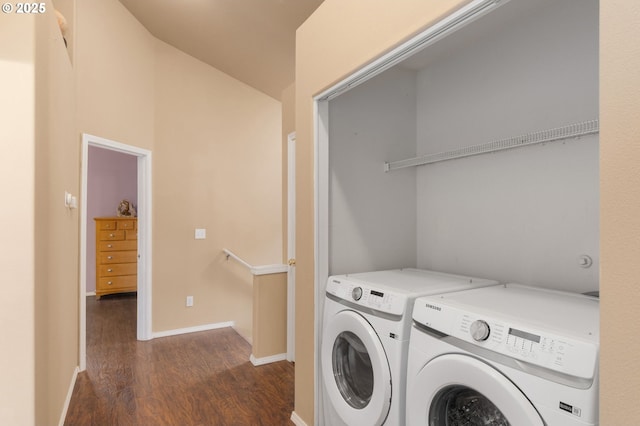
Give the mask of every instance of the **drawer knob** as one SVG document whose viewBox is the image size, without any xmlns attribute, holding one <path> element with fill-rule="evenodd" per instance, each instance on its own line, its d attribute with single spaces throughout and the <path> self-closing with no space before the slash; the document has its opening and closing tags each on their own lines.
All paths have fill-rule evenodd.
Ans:
<svg viewBox="0 0 640 426">
<path fill-rule="evenodd" d="M 114 258 L 112 256 L 108 256 L 107 259 L 110 260 Z"/>
<path fill-rule="evenodd" d="M 106 271 L 109 272 L 113 272 L 113 269 L 110 268 Z"/>
<path fill-rule="evenodd" d="M 109 248 L 112 248 L 112 245 L 110 244 L 106 246 Z"/>
<path fill-rule="evenodd" d="M 113 238 L 115 236 L 112 232 L 109 236 Z"/>
<path fill-rule="evenodd" d="M 106 283 L 109 285 L 112 285 L 112 282 L 110 281 Z"/>
</svg>

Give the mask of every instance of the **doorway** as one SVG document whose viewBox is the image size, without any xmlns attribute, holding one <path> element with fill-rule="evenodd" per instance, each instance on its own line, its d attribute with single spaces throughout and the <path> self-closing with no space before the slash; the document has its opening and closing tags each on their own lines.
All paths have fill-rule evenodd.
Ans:
<svg viewBox="0 0 640 426">
<path fill-rule="evenodd" d="M 137 303 L 137 340 L 148 340 L 152 339 L 151 312 L 151 183 L 151 151 L 107 139 L 83 133 L 82 144 L 82 165 L 80 210 L 81 216 L 80 242 L 81 246 L 80 255 L 80 316 L 79 337 L 80 343 L 79 366 L 81 371 L 86 370 L 86 347 L 87 343 L 86 328 L 87 263 L 87 231 L 88 205 L 89 147 L 96 147 L 137 157 L 138 216 L 139 220 L 138 226 Z"/>
</svg>

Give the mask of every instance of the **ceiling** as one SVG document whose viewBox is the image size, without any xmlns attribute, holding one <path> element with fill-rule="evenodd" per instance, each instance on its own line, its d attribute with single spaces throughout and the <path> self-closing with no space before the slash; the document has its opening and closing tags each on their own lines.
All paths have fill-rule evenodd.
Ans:
<svg viewBox="0 0 640 426">
<path fill-rule="evenodd" d="M 295 81 L 295 31 L 315 10 L 324 0 L 153 0 L 119 0 L 123 5 L 157 38 L 272 97 L 279 100 L 284 89 Z"/>
</svg>

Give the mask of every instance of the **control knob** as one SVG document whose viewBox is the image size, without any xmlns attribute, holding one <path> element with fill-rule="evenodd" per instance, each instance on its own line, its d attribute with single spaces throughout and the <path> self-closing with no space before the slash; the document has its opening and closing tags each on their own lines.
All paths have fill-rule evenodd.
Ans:
<svg viewBox="0 0 640 426">
<path fill-rule="evenodd" d="M 352 297 L 355 301 L 359 301 L 361 299 L 363 292 L 363 291 L 361 287 L 354 287 L 352 291 Z"/>
<path fill-rule="evenodd" d="M 489 337 L 490 333 L 490 328 L 487 322 L 482 320 L 476 320 L 471 324 L 470 331 L 471 335 L 475 341 L 484 341 Z"/>
</svg>

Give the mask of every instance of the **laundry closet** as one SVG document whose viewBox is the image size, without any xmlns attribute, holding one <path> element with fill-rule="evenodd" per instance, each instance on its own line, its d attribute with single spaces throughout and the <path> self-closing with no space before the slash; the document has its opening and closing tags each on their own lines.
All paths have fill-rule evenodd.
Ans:
<svg viewBox="0 0 640 426">
<path fill-rule="evenodd" d="M 326 101 L 326 189 L 320 183 L 320 217 L 326 213 L 326 275 L 409 267 L 434 270 L 578 292 L 598 291 L 599 248 L 598 29 L 598 0 L 512 0 L 356 87 Z M 498 148 L 523 144 L 510 150 Z M 424 161 L 429 164 L 403 166 Z"/>
</svg>

